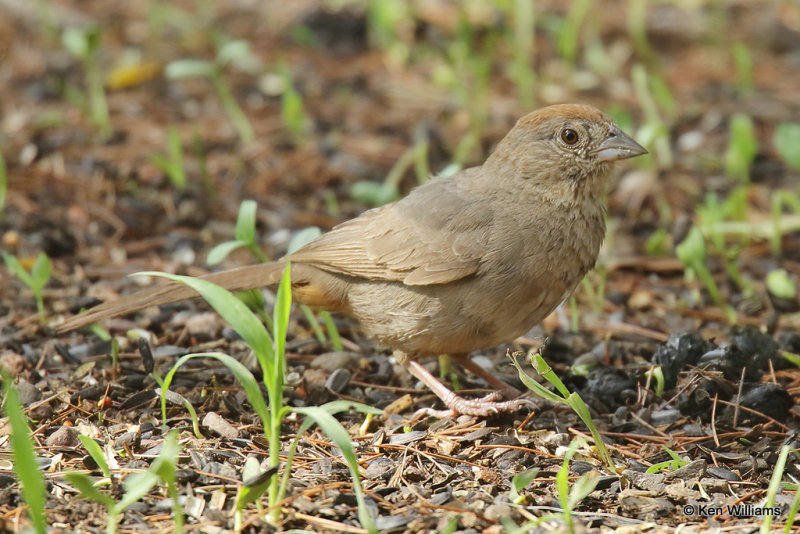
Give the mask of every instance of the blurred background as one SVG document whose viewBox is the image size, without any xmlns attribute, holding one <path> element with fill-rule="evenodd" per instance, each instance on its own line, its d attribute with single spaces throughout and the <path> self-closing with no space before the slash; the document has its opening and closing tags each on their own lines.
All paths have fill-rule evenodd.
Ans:
<svg viewBox="0 0 800 534">
<path fill-rule="evenodd" d="M 0 0 L 0 232 L 2 249 L 30 270 L 40 252 L 52 260 L 52 310 L 58 313 L 85 303 L 80 294 L 104 297 L 119 287 L 97 288 L 91 283 L 143 268 L 195 273 L 205 269 L 206 254 L 214 245 L 234 239 L 236 215 L 243 200 L 257 201 L 257 243 L 269 257 L 282 256 L 294 235 L 310 227 L 327 228 L 366 209 L 395 199 L 431 176 L 478 164 L 521 115 L 538 107 L 557 102 L 585 102 L 601 107 L 647 148 L 651 155 L 628 162 L 611 186 L 609 236 L 598 268 L 581 287 L 576 298 L 591 317 L 608 315 L 668 334 L 688 319 L 693 325 L 736 319 L 776 326 L 782 313 L 787 324 L 797 324 L 797 278 L 800 273 L 800 204 L 797 181 L 800 171 L 800 4 L 789 0 L 408 1 L 398 0 L 126 2 L 116 1 Z M 29 293 L 1 271 L 3 313 Z M 228 266 L 253 261 L 247 250 L 236 250 L 225 261 Z M 21 314 L 33 313 L 33 299 L 27 299 Z"/>
<path fill-rule="evenodd" d="M 689 470 L 667 487 L 660 478 L 651 493 L 619 491 L 640 484 L 608 476 L 583 509 L 605 513 L 591 524 L 623 530 L 694 522 L 704 532 L 724 519 L 684 516 L 687 499 L 763 499 L 776 464 L 777 444 L 794 446 L 800 377 L 800 3 L 796 0 L 180 0 L 0 0 L 0 253 L 0 366 L 18 379 L 46 461 L 30 465 L 48 470 L 50 520 L 78 531 L 100 531 L 108 521 L 59 483 L 64 466 L 87 467 L 78 444 L 54 439 L 70 425 L 113 440 L 128 452 L 124 472 L 141 468 L 141 452 L 155 446 L 160 427 L 153 419 L 154 357 L 163 369 L 188 350 L 223 350 L 252 365 L 252 353 L 222 320 L 189 302 L 104 322 L 103 327 L 57 336 L 48 324 L 154 281 L 124 275 L 147 269 L 192 275 L 281 256 L 290 248 L 371 207 L 392 201 L 432 177 L 481 163 L 520 116 L 538 107 L 563 102 L 593 103 L 649 149 L 649 155 L 620 163 L 610 186 L 607 238 L 600 259 L 567 303 L 513 346 L 536 349 L 546 337 L 544 356 L 572 391 L 579 391 L 639 476 L 649 464 L 660 470 L 684 450 L 721 480 L 743 481 L 744 486 L 712 485 Z M 463 514 L 462 527 L 497 532 L 531 518 L 503 504 L 511 475 L 529 466 L 542 466 L 533 503 L 555 508 L 553 482 L 577 419 L 556 410 L 532 413 L 519 424 L 497 417 L 477 422 L 447 420 L 407 427 L 412 402 L 430 403 L 408 374 L 342 319 L 300 308 L 289 325 L 286 403 L 313 406 L 340 397 L 393 408 L 373 437 L 363 436 L 368 423 L 347 423 L 359 442 L 375 512 L 410 532 L 454 530 L 453 514 Z M 335 532 L 353 531 L 355 505 L 333 446 L 312 439 L 292 480 L 292 525 L 305 528 L 314 514 L 347 522 Z M 203 516 L 207 486 L 192 496 L 197 529 L 229 524 L 236 469 L 223 470 L 264 446 L 255 439 L 182 440 L 193 452 L 189 474 L 224 473 L 228 494 L 216 490 Z M 185 375 L 179 390 L 203 411 L 221 411 L 249 435 L 258 425 L 229 376 L 205 362 Z M 170 519 L 160 488 L 152 506 L 127 515 L 131 528 L 163 528 Z M 0 522 L 18 520 L 22 509 L 6 462 L 0 500 Z M 474 355 L 484 367 L 503 372 L 504 347 Z M 286 418 L 281 438 L 293 433 L 300 422 Z M 170 422 L 187 429 L 182 412 Z M 458 383 L 443 362 L 440 374 Z M 647 527 L 616 519 L 647 520 Z M 466 388 L 482 384 L 462 376 Z M 152 352 L 136 338 L 152 341 Z"/>
</svg>

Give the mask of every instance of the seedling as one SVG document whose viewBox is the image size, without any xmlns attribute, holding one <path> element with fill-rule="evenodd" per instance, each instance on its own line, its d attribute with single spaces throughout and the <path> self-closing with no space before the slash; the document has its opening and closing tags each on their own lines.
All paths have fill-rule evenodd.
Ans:
<svg viewBox="0 0 800 534">
<path fill-rule="evenodd" d="M 83 97 L 78 93 L 74 91 L 70 93 L 76 101 L 84 103 L 89 119 L 98 129 L 103 139 L 109 139 L 113 132 L 110 122 L 102 76 L 98 60 L 98 54 L 101 42 L 101 30 L 96 24 L 85 28 L 67 28 L 62 35 L 62 44 L 67 51 L 82 62 L 84 68 L 86 89 L 89 97 Z"/>
<path fill-rule="evenodd" d="M 7 192 L 7 171 L 4 158 L 0 153 L 0 215 L 2 215 L 5 207 Z"/>
<path fill-rule="evenodd" d="M 655 256 L 666 256 L 670 254 L 672 247 L 671 236 L 665 229 L 659 228 L 649 237 L 645 245 L 645 250 L 648 255 Z"/>
<path fill-rule="evenodd" d="M 536 395 L 548 401 L 567 405 L 575 412 L 591 432 L 594 442 L 596 452 L 602 462 L 613 471 L 617 470 L 597 428 L 592 421 L 588 408 L 577 392 L 570 392 L 548 364 L 540 354 L 536 353 L 531 356 L 531 363 L 535 371 L 552 385 L 558 393 L 554 393 L 540 384 L 524 371 L 512 354 L 511 363 L 516 367 L 520 378 L 524 385 Z"/>
<path fill-rule="evenodd" d="M 720 229 L 726 221 L 742 221 L 746 219 L 747 205 L 747 186 L 739 186 L 721 203 L 714 192 L 706 195 L 704 204 L 697 208 L 701 231 L 708 236 L 712 247 L 712 251 L 722 258 L 729 276 L 733 281 L 743 292 L 745 296 L 751 296 L 755 290 L 753 284 L 740 270 L 737 264 L 741 247 L 747 245 L 751 236 L 746 233 L 740 234 L 740 243 L 736 245 L 727 245 L 726 236 Z"/>
<path fill-rule="evenodd" d="M 783 445 L 780 450 L 770 481 L 767 491 L 765 504 L 765 508 L 772 508 L 775 504 L 775 497 L 779 492 L 788 456 L 792 449 L 787 445 Z M 760 530 L 760 534 L 768 534 L 771 530 L 773 518 L 772 514 L 765 514 Z"/>
<path fill-rule="evenodd" d="M 510 518 L 504 518 L 503 523 L 506 531 L 513 534 L 521 534 L 529 532 L 550 519 L 560 516 L 566 527 L 563 531 L 574 533 L 576 531 L 572 516 L 573 511 L 581 501 L 589 495 L 596 488 L 601 474 L 595 470 L 588 471 L 570 483 L 570 463 L 574 455 L 582 444 L 582 440 L 575 440 L 570 445 L 565 454 L 560 468 L 556 475 L 555 483 L 556 491 L 561 508 L 561 514 L 547 514 L 519 526 L 515 525 Z M 512 497 L 517 493 L 516 484 L 532 481 L 535 477 L 535 473 L 531 476 L 533 469 L 516 475 L 512 481 Z"/>
<path fill-rule="evenodd" d="M 628 5 L 628 17 L 627 24 L 631 42 L 636 53 L 642 60 L 648 63 L 654 63 L 656 56 L 650 46 L 647 38 L 646 19 L 648 0 L 632 0 Z"/>
<path fill-rule="evenodd" d="M 706 244 L 704 236 L 698 227 L 693 226 L 684 240 L 675 247 L 676 254 L 684 265 L 686 278 L 690 280 L 697 276 L 706 288 L 713 301 L 725 314 L 728 320 L 733 325 L 737 319 L 736 312 L 723 298 L 705 262 L 706 256 Z"/>
<path fill-rule="evenodd" d="M 663 446 L 664 451 L 668 453 L 671 459 L 669 460 L 651 465 L 646 471 L 646 473 L 659 473 L 663 471 L 674 471 L 687 464 L 688 464 L 688 461 L 682 458 L 676 453 L 667 447 Z"/>
<path fill-rule="evenodd" d="M 29 287 L 33 293 L 36 301 L 40 322 L 44 323 L 45 319 L 45 314 L 43 298 L 43 289 L 49 280 L 52 268 L 51 262 L 47 255 L 42 252 L 39 254 L 34 262 L 30 272 L 26 270 L 15 257 L 4 252 L 0 252 L 9 270 L 13 273 Z"/>
<path fill-rule="evenodd" d="M 66 473 L 65 477 L 70 484 L 79 491 L 84 498 L 99 503 L 107 508 L 106 534 L 112 534 L 116 533 L 119 520 L 126 509 L 146 495 L 160 480 L 165 483 L 173 506 L 173 531 L 179 534 L 183 533 L 183 512 L 178 497 L 178 492 L 175 475 L 180 449 L 178 442 L 177 432 L 173 431 L 166 436 L 161 450 L 158 456 L 146 471 L 131 474 L 126 477 L 123 483 L 124 493 L 121 499 L 117 501 L 110 495 L 98 489 L 98 482 L 102 483 L 85 474 L 77 472 Z M 105 460 L 102 456 L 102 452 L 98 453 L 99 446 L 95 443 L 96 448 L 89 445 L 87 450 L 95 461 L 99 459 L 104 464 Z M 82 440 L 86 446 L 86 441 Z"/>
<path fill-rule="evenodd" d="M 794 519 L 795 519 L 798 509 L 800 509 L 800 488 L 797 484 L 791 485 L 787 484 L 785 487 L 794 491 L 794 497 L 788 512 L 787 511 L 786 524 L 784 530 L 784 534 L 790 534 L 793 530 Z"/>
<path fill-rule="evenodd" d="M 511 65 L 510 77 L 515 82 L 519 101 L 525 109 L 532 109 L 535 105 L 535 93 L 536 77 L 533 69 L 535 38 L 535 3 L 527 0 L 515 0 L 508 6 L 511 14 L 510 18 L 513 22 L 512 44 L 513 58 Z"/>
<path fill-rule="evenodd" d="M 177 79 L 189 77 L 203 77 L 209 79 L 227 115 L 243 144 L 249 144 L 255 140 L 255 135 L 247 117 L 237 103 L 227 82 L 224 75 L 225 68 L 229 65 L 237 68 L 244 69 L 253 61 L 249 43 L 243 40 L 232 40 L 221 44 L 218 48 L 216 58 L 212 61 L 192 59 L 184 59 L 171 62 L 166 66 L 165 73 L 168 79 Z"/>
<path fill-rule="evenodd" d="M 800 195 L 792 191 L 778 191 L 773 193 L 771 209 L 772 227 L 772 232 L 770 236 L 770 242 L 773 254 L 777 256 L 780 254 L 782 245 L 782 236 L 787 230 L 787 224 L 792 221 L 783 215 L 784 206 L 790 209 L 795 213 L 794 227 L 800 227 Z M 788 227 L 791 228 L 791 223 Z M 793 231 L 789 228 L 788 231 Z"/>
<path fill-rule="evenodd" d="M 3 387 L 5 394 L 5 413 L 8 418 L 10 429 L 10 442 L 13 459 L 13 467 L 21 486 L 21 494 L 28 507 L 28 512 L 36 534 L 42 534 L 46 533 L 47 521 L 45 513 L 46 492 L 43 474 L 40 470 L 36 457 L 34 444 L 29 434 L 29 429 L 24 414 L 11 378 L 4 373 L 3 380 Z"/>
<path fill-rule="evenodd" d="M 796 298 L 797 294 L 797 281 L 792 280 L 788 272 L 784 269 L 776 269 L 770 272 L 769 272 L 766 278 L 766 285 L 769 292 L 776 297 L 791 300 Z"/>
<path fill-rule="evenodd" d="M 208 170 L 207 157 L 206 148 L 203 139 L 196 129 L 194 130 L 192 140 L 192 151 L 198 163 L 201 179 L 207 194 L 212 198 L 215 194 L 215 189 Z"/>
<path fill-rule="evenodd" d="M 673 112 L 670 104 L 671 96 L 665 83 L 654 75 L 649 75 L 642 64 L 635 64 L 632 69 L 632 77 L 635 90 L 645 116 L 646 121 L 638 133 L 637 138 L 645 147 L 652 148 L 655 160 L 661 168 L 670 168 L 672 164 L 672 156 L 669 139 L 669 130 L 661 115 L 659 103 L 669 113 Z"/>
<path fill-rule="evenodd" d="M 162 273 L 138 273 L 142 275 L 160 276 L 185 284 L 198 292 L 234 329 L 252 349 L 259 363 L 268 399 L 264 398 L 254 376 L 246 367 L 229 355 L 218 353 L 188 354 L 179 359 L 165 377 L 161 400 L 162 418 L 166 423 L 166 398 L 164 393 L 169 386 L 175 373 L 185 363 L 191 359 L 202 357 L 214 358 L 226 365 L 243 388 L 254 410 L 262 420 L 265 435 L 269 444 L 269 466 L 275 469 L 280 468 L 281 438 L 281 421 L 292 412 L 306 416 L 298 436 L 316 422 L 342 452 L 353 477 L 353 486 L 359 506 L 359 518 L 363 526 L 373 531 L 372 520 L 367 510 L 359 478 L 356 457 L 347 432 L 330 414 L 353 407 L 366 413 L 381 413 L 376 409 L 356 403 L 338 402 L 330 403 L 321 407 L 293 408 L 284 405 L 283 392 L 285 369 L 285 346 L 291 303 L 290 268 L 288 264 L 278 290 L 273 315 L 272 338 L 264 326 L 248 308 L 228 291 L 201 279 Z M 288 473 L 291 467 L 292 450 L 287 458 L 283 482 L 274 477 L 260 488 L 268 494 L 269 520 L 276 525 L 280 519 L 280 505 L 288 484 Z M 242 506 L 256 498 L 252 488 L 237 501 L 237 531 L 240 526 Z"/>
<path fill-rule="evenodd" d="M 745 95 L 752 93 L 753 89 L 753 61 L 748 46 L 742 42 L 736 42 L 731 47 L 731 52 L 734 63 L 736 74 L 736 87 L 740 94 Z"/>
<path fill-rule="evenodd" d="M 82 435 L 78 435 L 79 439 L 90 456 L 105 477 L 110 480 L 112 475 L 107 461 L 102 449 L 98 443 L 88 436 Z"/>
<path fill-rule="evenodd" d="M 522 504 L 526 501 L 525 496 L 520 494 L 520 491 L 529 485 L 536 477 L 541 470 L 537 467 L 533 467 L 516 474 L 512 479 L 509 495 L 509 500 L 516 504 Z"/>
<path fill-rule="evenodd" d="M 591 308 L 594 313 L 601 313 L 605 300 L 605 292 L 607 273 L 607 268 L 604 264 L 599 264 L 592 273 L 588 273 L 581 281 L 581 286 L 588 298 Z"/>
<path fill-rule="evenodd" d="M 452 93 L 460 108 L 469 113 L 469 123 L 467 132 L 463 135 L 453 154 L 453 162 L 457 168 L 463 168 L 480 144 L 481 133 L 488 119 L 488 102 L 489 78 L 492 66 L 492 58 L 498 39 L 498 35 L 490 33 L 484 37 L 479 50 L 475 44 L 474 28 L 461 10 L 456 39 L 446 44 L 444 61 L 432 72 L 434 82 Z"/>
<path fill-rule="evenodd" d="M 183 154 L 179 132 L 173 127 L 169 127 L 167 137 L 167 155 L 155 154 L 150 157 L 150 162 L 163 171 L 177 190 L 185 190 L 187 181 L 183 163 Z"/>
<path fill-rule="evenodd" d="M 580 476 L 577 481 L 570 483 L 569 476 L 569 465 L 580 444 L 580 440 L 576 440 L 571 443 L 567 452 L 564 457 L 562 465 L 556 476 L 556 486 L 562 510 L 562 517 L 570 532 L 575 532 L 572 517 L 572 510 L 587 496 L 594 490 L 598 483 L 600 475 L 598 471 L 594 470 L 589 471 Z"/>
<path fill-rule="evenodd" d="M 240 205 L 235 230 L 235 239 L 215 246 L 208 254 L 207 261 L 208 265 L 215 265 L 223 261 L 230 253 L 239 248 L 247 248 L 260 262 L 267 262 L 269 259 L 260 248 L 256 242 L 255 234 L 257 203 L 252 200 L 244 200 Z"/>
<path fill-rule="evenodd" d="M 401 0 L 372 0 L 367 3 L 367 24 L 369 41 L 373 46 L 384 50 L 391 61 L 397 64 L 402 64 L 406 62 L 410 53 L 409 46 L 401 39 L 401 35 L 405 29 L 411 30 L 413 23 L 408 3 Z"/>
<path fill-rule="evenodd" d="M 565 20 L 561 26 L 558 42 L 558 48 L 562 57 L 569 65 L 574 67 L 577 56 L 578 49 L 579 33 L 582 25 L 593 3 L 592 0 L 577 0 L 572 3 Z"/>
<path fill-rule="evenodd" d="M 654 366 L 644 374 L 648 379 L 653 380 L 655 384 L 654 392 L 657 398 L 662 398 L 664 393 L 665 385 L 665 380 L 662 367 L 660 366 Z"/>
<path fill-rule="evenodd" d="M 283 89 L 281 107 L 281 115 L 286 126 L 297 144 L 301 144 L 306 137 L 309 121 L 304 109 L 302 98 L 300 94 L 293 85 L 291 75 L 288 67 L 284 66 L 281 70 L 281 77 L 283 81 Z"/>
<path fill-rule="evenodd" d="M 736 179 L 743 184 L 748 184 L 750 180 L 750 168 L 758 151 L 758 142 L 754 132 L 752 120 L 745 114 L 737 113 L 732 116 L 730 122 L 730 139 L 725 158 L 725 166 L 726 174 Z"/>
<path fill-rule="evenodd" d="M 779 155 L 790 168 L 796 172 L 800 172 L 800 123 L 782 123 L 777 126 L 774 135 L 773 142 Z"/>
</svg>

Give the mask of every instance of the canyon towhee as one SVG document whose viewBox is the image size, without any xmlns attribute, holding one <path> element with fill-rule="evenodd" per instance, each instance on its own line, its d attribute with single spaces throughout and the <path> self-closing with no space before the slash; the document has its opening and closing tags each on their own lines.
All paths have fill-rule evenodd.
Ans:
<svg viewBox="0 0 800 534">
<path fill-rule="evenodd" d="M 296 301 L 342 313 L 358 320 L 364 333 L 390 348 L 411 373 L 434 391 L 452 413 L 479 415 L 516 409 L 529 401 L 522 399 L 498 402 L 496 394 L 483 399 L 463 399 L 448 389 L 415 360 L 420 357 L 449 354 L 468 369 L 506 393 L 514 390 L 465 357 L 469 352 L 507 342 L 527 332 L 566 299 L 596 261 L 605 233 L 605 187 L 613 162 L 647 152 L 596 108 L 584 105 L 555 105 L 532 112 L 519 120 L 482 165 L 421 185 L 401 200 L 368 211 L 340 225 L 277 262 L 247 266 L 202 277 L 233 291 L 278 284 L 287 260 L 291 262 L 292 295 Z M 169 283 L 101 305 L 60 325 L 63 332 L 111 316 L 196 296 L 193 290 L 176 283 Z"/>
</svg>

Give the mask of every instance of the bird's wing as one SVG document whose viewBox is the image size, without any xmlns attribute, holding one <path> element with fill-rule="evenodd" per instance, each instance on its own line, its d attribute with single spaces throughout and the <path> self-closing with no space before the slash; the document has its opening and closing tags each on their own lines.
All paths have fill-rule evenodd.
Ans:
<svg viewBox="0 0 800 534">
<path fill-rule="evenodd" d="M 354 219 L 342 224 L 287 257 L 292 262 L 309 263 L 327 271 L 366 279 L 400 281 L 408 285 L 426 285 L 447 283 L 474 274 L 480 265 L 493 214 L 484 204 L 460 191 L 452 179 L 438 179 L 419 187 L 406 197 L 395 203 L 371 210 Z"/>
</svg>

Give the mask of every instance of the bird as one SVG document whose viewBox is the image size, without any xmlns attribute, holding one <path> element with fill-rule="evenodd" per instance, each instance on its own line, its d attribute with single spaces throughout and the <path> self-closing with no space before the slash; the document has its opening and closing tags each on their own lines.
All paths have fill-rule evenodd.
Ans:
<svg viewBox="0 0 800 534">
<path fill-rule="evenodd" d="M 438 414 L 483 416 L 518 410 L 531 401 L 522 397 L 500 400 L 502 396 L 512 397 L 519 392 L 469 359 L 469 353 L 507 343 L 527 332 L 567 299 L 587 272 L 594 268 L 606 231 L 606 189 L 614 162 L 648 153 L 598 108 L 581 104 L 560 104 L 542 108 L 521 117 L 481 165 L 427 181 L 399 200 L 370 210 L 337 226 L 277 261 L 244 266 L 200 277 L 232 291 L 277 286 L 289 261 L 293 300 L 297 302 L 353 317 L 367 336 L 393 350 L 394 357 L 440 398 L 446 409 Z M 60 324 L 61 332 L 148 307 L 197 297 L 193 290 L 173 281 L 99 305 Z M 480 399 L 463 398 L 449 389 L 418 362 L 421 358 L 446 354 L 488 383 L 497 391 Z"/>
</svg>

